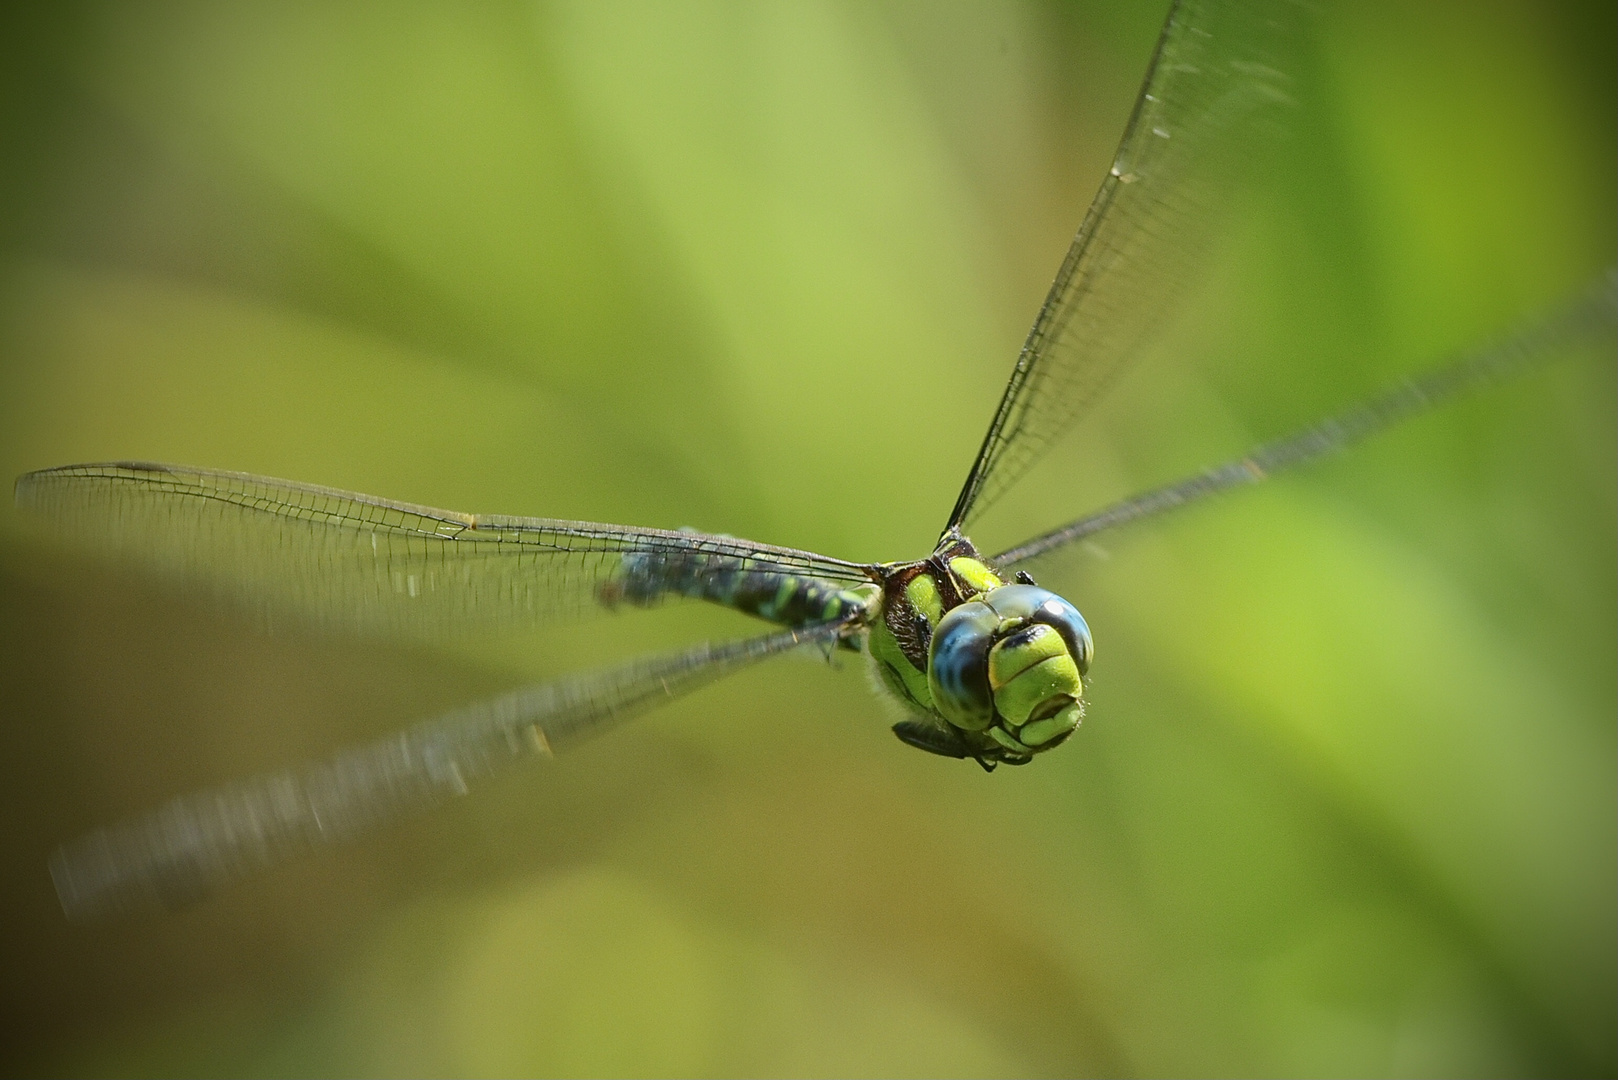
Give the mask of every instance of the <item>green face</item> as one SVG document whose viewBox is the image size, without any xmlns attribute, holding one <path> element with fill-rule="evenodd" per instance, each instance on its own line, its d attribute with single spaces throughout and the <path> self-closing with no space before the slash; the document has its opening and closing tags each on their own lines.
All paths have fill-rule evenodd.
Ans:
<svg viewBox="0 0 1618 1080">
<path fill-rule="evenodd" d="M 1083 714 L 1083 680 L 1093 647 L 1085 621 L 1067 601 L 1032 584 L 1006 584 L 962 540 L 952 540 L 925 562 L 896 566 L 884 590 L 881 614 L 872 624 L 867 646 L 884 686 L 924 719 L 906 722 L 894 728 L 901 738 L 924 749 L 951 756 L 976 758 L 987 767 L 998 762 L 1020 764 L 1065 740 L 1078 726 Z"/>
</svg>

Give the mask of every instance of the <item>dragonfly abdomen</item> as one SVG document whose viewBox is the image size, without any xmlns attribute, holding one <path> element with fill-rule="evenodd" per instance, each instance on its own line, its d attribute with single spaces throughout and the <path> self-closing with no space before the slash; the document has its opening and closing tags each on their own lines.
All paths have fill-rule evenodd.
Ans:
<svg viewBox="0 0 1618 1080">
<path fill-rule="evenodd" d="M 623 556 L 620 578 L 613 583 L 610 594 L 604 591 L 605 601 L 621 600 L 640 606 L 652 606 L 670 594 L 711 601 L 790 628 L 840 619 L 871 604 L 867 591 L 849 589 L 795 572 L 773 563 L 702 552 L 672 552 L 668 553 L 634 553 Z"/>
</svg>

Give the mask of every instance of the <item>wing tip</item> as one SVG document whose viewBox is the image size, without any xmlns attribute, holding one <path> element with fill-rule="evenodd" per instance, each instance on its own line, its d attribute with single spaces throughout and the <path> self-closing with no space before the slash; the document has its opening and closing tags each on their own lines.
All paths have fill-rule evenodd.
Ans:
<svg viewBox="0 0 1618 1080">
<path fill-rule="evenodd" d="M 75 464 L 51 467 L 21 474 L 14 482 L 13 490 L 14 504 L 21 508 L 34 508 L 38 501 L 38 493 L 44 484 L 52 480 L 70 477 L 107 479 L 122 474 L 143 474 L 170 475 L 176 472 L 174 467 L 156 462 L 127 460 L 119 461 Z"/>
<path fill-rule="evenodd" d="M 90 924 L 137 915 L 185 910 L 210 894 L 220 879 L 184 852 L 155 852 L 146 845 L 131 846 L 131 836 L 122 831 L 101 828 L 52 852 L 47 866 L 61 908 L 69 923 Z"/>
</svg>

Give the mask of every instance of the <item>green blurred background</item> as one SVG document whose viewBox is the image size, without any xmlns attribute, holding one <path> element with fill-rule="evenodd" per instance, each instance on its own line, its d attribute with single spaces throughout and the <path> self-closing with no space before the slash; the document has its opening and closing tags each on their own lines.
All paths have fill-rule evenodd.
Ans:
<svg viewBox="0 0 1618 1080">
<path fill-rule="evenodd" d="M 1413 423 L 1338 461 L 1088 545 L 1045 576 L 1085 611 L 1099 645 L 1088 724 L 1062 751 L 993 776 L 901 747 L 858 662 L 775 661 L 430 816 L 257 878 L 177 915 L 80 928 L 61 919 L 44 866 L 55 843 L 195 787 L 303 761 L 505 687 L 749 626 L 742 617 L 679 606 L 504 640 L 446 646 L 276 635 L 61 549 L 0 509 L 1 1069 L 58 1074 L 1591 1074 L 1618 1069 L 1614 367 L 1609 348 Z M 0 476 L 67 462 L 144 458 L 266 473 L 456 509 L 700 527 L 862 559 L 916 557 L 934 539 L 1039 299 L 1112 154 L 1163 15 L 1163 2 L 1074 4 L 510 5 L 63 4 L 5 16 L 0 74 Z M 1385 3 L 1334 10 L 1296 73 L 1316 96 L 1265 196 L 1247 205 L 1205 284 L 1087 426 L 976 530 L 989 550 L 1280 433 L 1517 322 L 1613 262 L 1618 150 L 1612 3 Z"/>
</svg>

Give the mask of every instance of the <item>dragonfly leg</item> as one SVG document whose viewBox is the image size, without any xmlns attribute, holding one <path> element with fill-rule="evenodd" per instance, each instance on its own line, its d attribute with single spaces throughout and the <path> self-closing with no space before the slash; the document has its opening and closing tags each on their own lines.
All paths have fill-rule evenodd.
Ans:
<svg viewBox="0 0 1618 1080">
<path fill-rule="evenodd" d="M 960 759 L 964 759 L 973 756 L 973 750 L 955 729 L 946 725 L 914 720 L 905 720 L 893 725 L 892 730 L 897 737 L 906 744 L 937 755 Z"/>
</svg>

